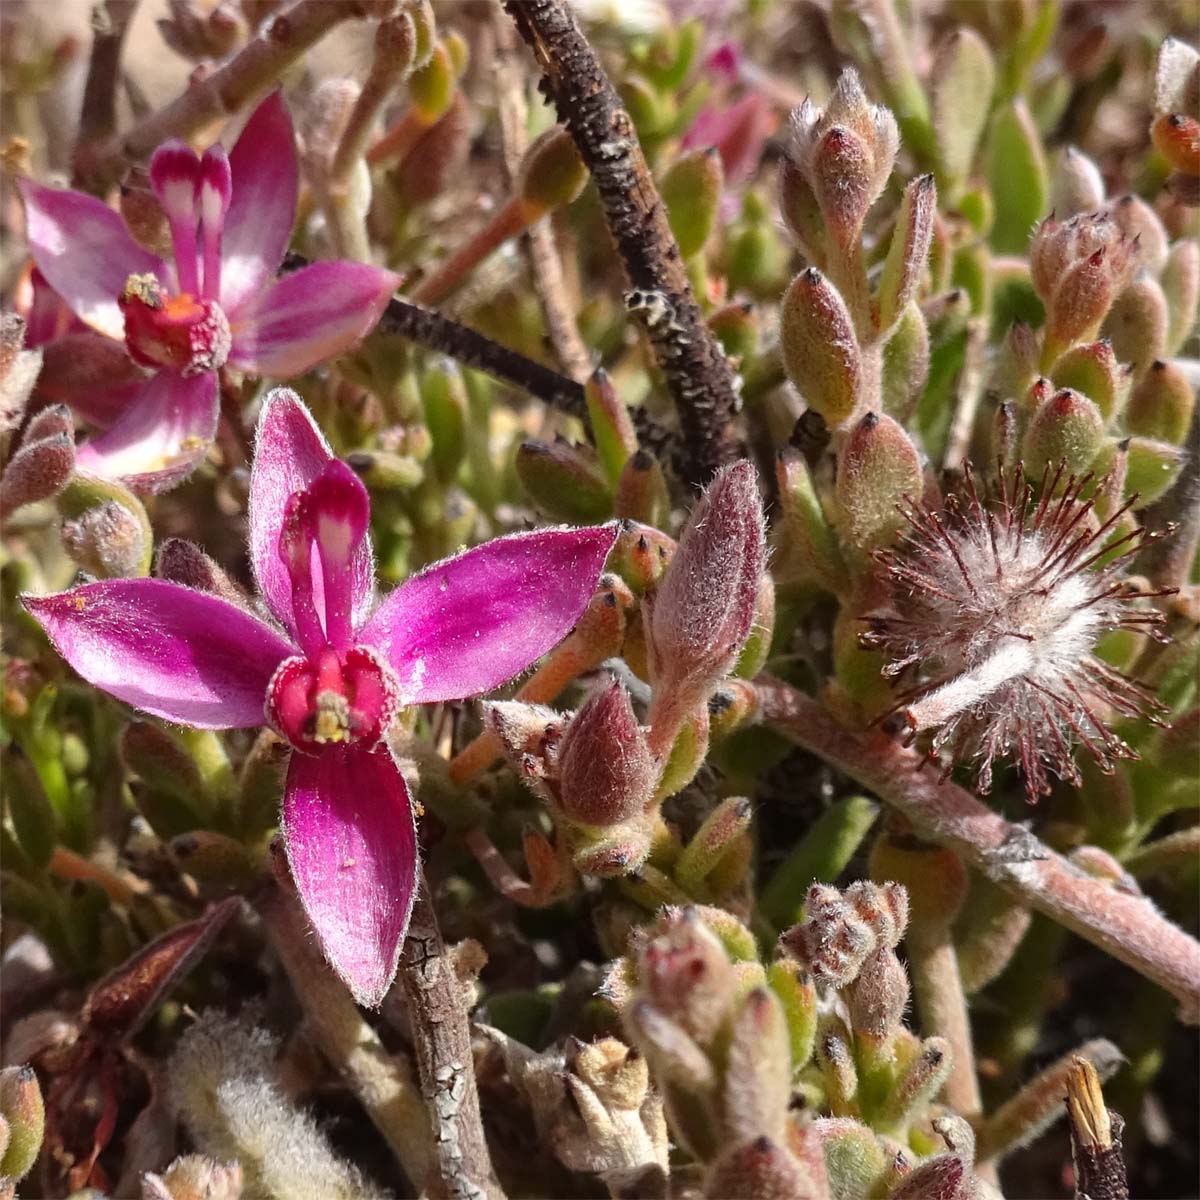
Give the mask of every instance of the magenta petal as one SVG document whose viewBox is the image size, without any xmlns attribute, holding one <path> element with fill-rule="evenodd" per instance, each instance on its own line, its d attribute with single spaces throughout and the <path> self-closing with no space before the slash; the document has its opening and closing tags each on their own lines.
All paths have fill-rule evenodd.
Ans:
<svg viewBox="0 0 1200 1200">
<path fill-rule="evenodd" d="M 344 351 L 372 329 L 402 278 L 395 273 L 361 263 L 326 261 L 313 264 L 284 277 L 256 295 L 231 316 L 232 346 L 229 363 L 256 374 L 279 379 L 294 377 Z"/>
<path fill-rule="evenodd" d="M 85 444 L 76 452 L 79 469 L 108 478 L 119 478 L 136 491 L 159 492 L 174 486 L 187 477 L 205 456 L 215 436 L 219 407 L 216 375 L 209 371 L 189 378 L 164 369 L 151 379 L 110 428 Z"/>
<path fill-rule="evenodd" d="M 429 703 L 481 694 L 514 677 L 561 640 L 571 630 L 593 594 L 606 557 L 616 537 L 615 525 L 574 529 L 547 529 L 501 537 L 425 569 L 392 592 L 360 632 L 357 640 L 378 650 L 397 674 L 403 703 Z"/>
<path fill-rule="evenodd" d="M 27 236 L 32 257 L 48 283 L 83 321 L 111 338 L 123 339 L 125 321 L 116 301 L 129 275 L 137 273 L 155 275 L 166 284 L 172 276 L 163 261 L 138 246 L 130 237 L 120 216 L 99 200 L 79 192 L 44 187 L 27 178 L 19 182 L 26 206 Z"/>
<path fill-rule="evenodd" d="M 293 228 L 298 189 L 298 170 L 293 128 L 289 115 L 278 92 L 274 92 L 257 107 L 230 153 L 231 197 L 223 228 L 220 300 L 227 313 L 236 308 L 272 278 L 282 261 Z"/>
<path fill-rule="evenodd" d="M 304 404 L 292 390 L 278 387 L 267 396 L 258 422 L 256 450 L 251 474 L 249 504 L 249 545 L 251 562 L 263 597 L 271 613 L 290 631 L 295 631 L 291 578 L 280 552 L 280 534 L 291 494 L 311 486 L 334 456 Z M 352 625 L 356 627 L 363 621 L 374 599 L 374 564 L 369 536 L 361 539 L 350 562 L 350 580 Z M 314 572 L 314 599 L 319 612 L 324 613 L 323 583 L 320 570 Z"/>
<path fill-rule="evenodd" d="M 97 582 L 54 595 L 22 597 L 26 608 L 42 626 L 57 651 L 84 679 L 126 703 L 167 720 L 201 728 L 254 727 L 264 723 L 264 701 L 273 672 L 295 649 L 277 632 L 247 612 L 218 597 L 159 579 L 123 579 Z"/>
<path fill-rule="evenodd" d="M 414 816 L 405 781 L 385 746 L 371 753 L 360 748 L 329 748 L 314 756 L 293 752 L 284 797 L 283 828 L 289 863 L 302 903 L 327 958 L 361 1005 L 378 1007 L 394 979 L 415 896 L 418 860 Z"/>
</svg>

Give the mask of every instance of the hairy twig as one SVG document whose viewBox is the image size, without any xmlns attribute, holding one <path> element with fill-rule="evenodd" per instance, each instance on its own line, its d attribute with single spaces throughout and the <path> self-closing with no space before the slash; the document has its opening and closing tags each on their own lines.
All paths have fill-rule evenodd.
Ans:
<svg viewBox="0 0 1200 1200">
<path fill-rule="evenodd" d="M 142 159 L 169 137 L 189 138 L 238 111 L 269 89 L 283 72 L 336 25 L 345 20 L 378 15 L 388 7 L 375 0 L 301 0 L 268 21 L 260 33 L 222 67 L 108 145 L 104 158 Z"/>
<path fill-rule="evenodd" d="M 423 1099 L 409 1063 L 385 1050 L 375 1030 L 363 1019 L 348 990 L 323 960 L 296 897 L 278 885 L 271 888 L 257 908 L 304 1011 L 310 1033 L 316 1045 L 359 1100 L 396 1155 L 409 1179 L 419 1187 L 431 1169 L 433 1141 Z"/>
<path fill-rule="evenodd" d="M 542 88 L 554 104 L 561 123 L 569 130 L 597 188 L 609 227 L 631 286 L 625 297 L 626 307 L 643 325 L 677 410 L 685 451 L 682 469 L 692 483 L 704 483 L 735 451 L 730 424 L 738 403 L 734 375 L 718 343 L 704 323 L 689 285 L 684 263 L 640 147 L 634 125 L 564 0 L 506 0 L 505 8 L 536 57 L 543 74 Z"/>
<path fill-rule="evenodd" d="M 428 1195 L 446 1200 L 502 1200 L 504 1194 L 495 1176 L 481 1122 L 468 1021 L 457 977 L 443 942 L 426 881 L 422 875 L 397 978 L 407 1001 L 423 1093 L 434 1132 L 434 1158 L 429 1177 L 423 1181 Z"/>
<path fill-rule="evenodd" d="M 100 0 L 93 9 L 92 20 L 94 35 L 88 73 L 80 115 L 74 163 L 74 184 L 81 187 L 96 183 L 102 188 L 106 181 L 97 178 L 93 170 L 92 153 L 94 147 L 115 135 L 117 124 L 117 89 L 121 76 L 120 63 L 125 37 L 139 0 Z"/>
<path fill-rule="evenodd" d="M 784 682 L 763 675 L 756 681 L 762 719 L 803 747 L 827 761 L 902 813 L 921 835 L 955 850 L 968 864 L 1030 906 L 1088 940 L 1173 994 L 1181 1003 L 1181 1020 L 1200 1024 L 1200 944 L 1162 915 L 1147 898 L 1126 893 L 1070 864 L 1025 829 L 1010 823 L 963 789 L 920 770 L 923 759 L 877 730 L 857 731 L 841 727 L 818 702 Z"/>
</svg>

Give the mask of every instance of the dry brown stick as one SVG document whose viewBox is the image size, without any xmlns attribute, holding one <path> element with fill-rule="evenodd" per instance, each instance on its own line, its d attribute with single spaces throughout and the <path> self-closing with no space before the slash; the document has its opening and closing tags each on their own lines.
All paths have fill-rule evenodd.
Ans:
<svg viewBox="0 0 1200 1200">
<path fill-rule="evenodd" d="M 345 20 L 385 14 L 390 6 L 378 0 L 301 0 L 268 21 L 263 30 L 222 67 L 108 145 L 108 157 L 135 161 L 145 157 L 169 137 L 189 138 L 245 107 L 250 102 L 267 91 L 282 73 L 337 24 Z"/>
<path fill-rule="evenodd" d="M 693 484 L 703 483 L 736 452 L 730 423 L 738 404 L 734 376 L 721 349 L 703 321 L 689 284 L 683 261 L 638 141 L 634 125 L 564 0 L 505 0 L 505 8 L 535 55 L 543 75 L 542 89 L 554 103 L 560 122 L 568 129 L 595 183 L 631 288 L 625 295 L 626 308 L 644 327 L 678 414 L 683 444 L 682 472 Z"/>
<path fill-rule="evenodd" d="M 553 217 L 549 216 L 535 222 L 521 237 L 521 246 L 541 310 L 548 338 L 561 367 L 575 382 L 584 383 L 593 371 L 592 357 L 580 334 L 567 292 L 562 265 L 555 239 Z M 497 95 L 506 173 L 510 187 L 515 187 L 521 162 L 527 146 L 526 123 L 527 110 L 522 69 L 514 53 L 516 40 L 511 25 L 501 19 L 496 22 L 497 38 L 496 69 Z"/>
<path fill-rule="evenodd" d="M 788 684 L 764 675 L 756 681 L 763 720 L 876 794 L 905 816 L 920 834 L 957 852 L 968 864 L 1036 910 L 1083 937 L 1173 994 L 1180 1002 L 1180 1019 L 1200 1024 L 1200 944 L 1160 913 L 1148 899 L 1124 892 L 1070 864 L 1024 828 L 1011 824 L 963 789 L 918 769 L 923 759 L 878 730 L 856 731 L 841 727 L 818 702 Z"/>
<path fill-rule="evenodd" d="M 79 122 L 73 167 L 75 187 L 86 187 L 96 183 L 102 191 L 105 182 L 94 175 L 92 158 L 94 147 L 112 137 L 117 127 L 117 89 L 121 76 L 120 64 L 124 40 L 139 0 L 100 0 L 93 9 L 92 20 L 94 35 Z"/>
<path fill-rule="evenodd" d="M 398 980 L 406 999 L 423 1093 L 434 1132 L 434 1158 L 429 1177 L 424 1182 L 427 1194 L 440 1200 L 503 1200 L 504 1194 L 494 1172 L 482 1125 L 467 1014 L 462 998 L 460 985 L 440 932 L 423 872 L 400 964 Z"/>
</svg>

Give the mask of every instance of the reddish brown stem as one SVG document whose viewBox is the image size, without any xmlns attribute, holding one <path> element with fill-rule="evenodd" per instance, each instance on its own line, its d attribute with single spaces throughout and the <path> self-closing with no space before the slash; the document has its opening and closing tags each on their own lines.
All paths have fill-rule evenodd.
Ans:
<svg viewBox="0 0 1200 1200">
<path fill-rule="evenodd" d="M 1026 830 L 1005 820 L 963 789 L 920 770 L 921 756 L 900 746 L 879 730 L 857 731 L 843 728 L 812 698 L 781 681 L 762 675 L 756 682 L 763 720 L 873 792 L 904 815 L 922 835 L 954 850 L 971 866 L 1031 907 L 1083 937 L 1173 994 L 1180 1002 L 1180 1019 L 1193 1024 L 1200 1023 L 1200 944 L 1167 919 L 1146 898 L 1124 892 L 1070 864 Z"/>
</svg>

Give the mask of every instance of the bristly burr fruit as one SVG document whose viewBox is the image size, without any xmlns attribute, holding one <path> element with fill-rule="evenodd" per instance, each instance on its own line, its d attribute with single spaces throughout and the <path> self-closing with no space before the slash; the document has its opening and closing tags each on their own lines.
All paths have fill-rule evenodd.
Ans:
<svg viewBox="0 0 1200 1200">
<path fill-rule="evenodd" d="M 946 776 L 957 761 L 975 764 L 977 791 L 990 791 L 995 761 L 1010 758 L 1019 763 L 1030 803 L 1050 791 L 1049 775 L 1081 783 L 1072 755 L 1074 745 L 1081 742 L 1107 773 L 1117 760 L 1137 755 L 1107 727 L 1110 716 L 1152 716 L 1160 707 L 1149 693 L 1091 652 L 1102 634 L 1119 627 L 1156 636 L 1163 615 L 1130 602 L 1170 591 L 1142 592 L 1122 575 L 1123 561 L 1154 535 L 1139 527 L 1115 537 L 1136 495 L 1100 523 L 1093 514 L 1094 499 L 1083 499 L 1095 477 L 1047 467 L 1037 488 L 1026 482 L 1020 463 L 1009 480 L 1001 470 L 995 496 L 981 496 L 968 469 L 961 494 L 950 496 L 941 512 L 912 501 L 904 515 L 911 529 L 896 548 L 876 551 L 875 557 L 893 588 L 889 607 L 868 615 L 862 645 L 891 654 L 886 676 L 911 681 L 892 711 L 903 715 L 912 738 L 930 732 L 928 759 L 945 761 Z"/>
</svg>

